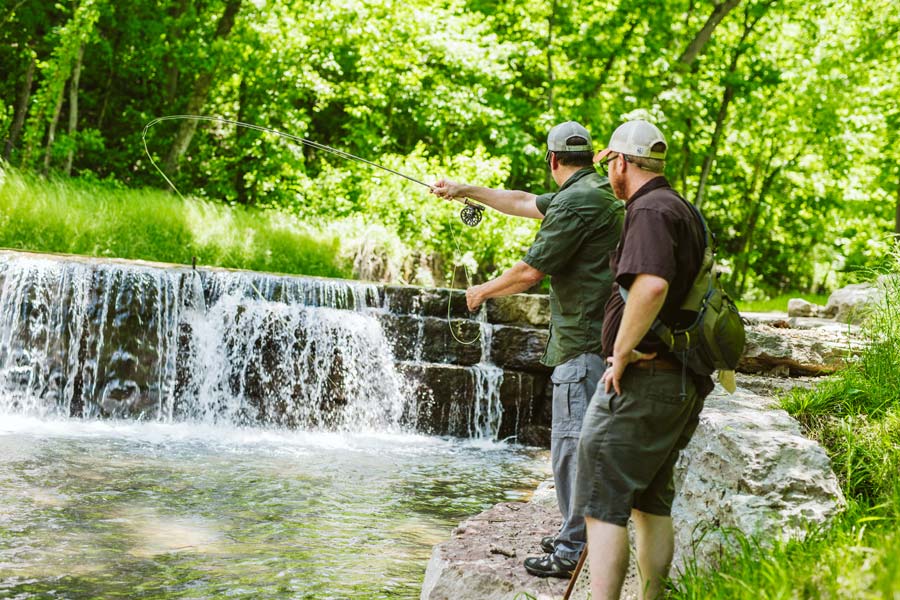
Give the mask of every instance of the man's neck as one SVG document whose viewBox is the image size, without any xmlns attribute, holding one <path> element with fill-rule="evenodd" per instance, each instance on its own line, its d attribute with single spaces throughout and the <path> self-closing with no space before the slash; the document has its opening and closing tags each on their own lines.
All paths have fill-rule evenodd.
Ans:
<svg viewBox="0 0 900 600">
<path fill-rule="evenodd" d="M 552 174 L 555 181 L 559 187 L 563 186 L 571 177 L 573 175 L 584 167 L 570 166 L 564 166 L 560 165 Z"/>
<path fill-rule="evenodd" d="M 635 169 L 635 171 L 628 179 L 626 183 L 626 196 L 629 200 L 645 185 L 652 180 L 662 176 L 662 174 L 643 170 L 641 169 Z"/>
</svg>

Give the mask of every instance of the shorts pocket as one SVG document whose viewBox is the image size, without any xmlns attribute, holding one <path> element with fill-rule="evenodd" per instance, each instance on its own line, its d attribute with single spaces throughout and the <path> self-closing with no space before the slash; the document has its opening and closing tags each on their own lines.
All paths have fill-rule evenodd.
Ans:
<svg viewBox="0 0 900 600">
<path fill-rule="evenodd" d="M 553 384 L 552 429 L 552 436 L 557 438 L 575 436 L 579 435 L 587 404 L 587 370 L 584 365 L 570 362 L 556 367 L 550 377 Z"/>
</svg>

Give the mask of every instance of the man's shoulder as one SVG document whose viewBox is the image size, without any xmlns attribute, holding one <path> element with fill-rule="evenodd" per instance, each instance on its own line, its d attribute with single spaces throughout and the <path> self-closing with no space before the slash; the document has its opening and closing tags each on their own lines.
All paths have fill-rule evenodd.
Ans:
<svg viewBox="0 0 900 600">
<path fill-rule="evenodd" d="M 605 209 L 623 205 L 613 194 L 609 180 L 596 173 L 589 173 L 581 178 L 572 185 L 557 193 L 550 204 L 550 208 L 572 210 L 579 212 L 586 210 L 594 210 L 598 207 Z"/>
<path fill-rule="evenodd" d="M 695 218 L 692 210 L 685 199 L 673 188 L 667 186 L 652 190 L 634 199 L 628 203 L 628 214 L 636 217 L 643 213 L 658 213 L 676 220 L 691 220 Z"/>
</svg>

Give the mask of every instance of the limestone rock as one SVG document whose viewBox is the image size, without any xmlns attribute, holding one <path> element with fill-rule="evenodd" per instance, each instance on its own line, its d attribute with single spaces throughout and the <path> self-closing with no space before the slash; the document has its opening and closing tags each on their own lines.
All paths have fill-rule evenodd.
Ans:
<svg viewBox="0 0 900 600">
<path fill-rule="evenodd" d="M 799 329 L 774 327 L 770 325 L 751 325 L 746 328 L 747 342 L 743 356 L 738 366 L 739 371 L 747 373 L 763 373 L 786 376 L 811 375 L 818 375 L 832 372 L 845 364 L 848 356 L 852 354 L 855 345 L 848 336 L 846 328 L 835 328 Z"/>
<path fill-rule="evenodd" d="M 511 600 L 519 593 L 526 592 L 539 600 L 549 600 L 561 597 L 567 585 L 565 580 L 554 578 L 542 579 L 529 575 L 521 564 L 525 557 L 542 555 L 539 545 L 541 537 L 555 534 L 559 525 L 559 511 L 532 503 L 502 503 L 464 522 L 454 531 L 450 540 L 435 546 L 426 570 L 421 596 L 421 600 Z M 503 553 L 492 552 L 492 548 L 516 548 L 516 556 L 508 556 Z"/>
<path fill-rule="evenodd" d="M 718 388 L 708 398 L 696 433 L 677 464 L 675 476 L 676 496 L 672 513 L 676 530 L 674 574 L 694 555 L 702 565 L 714 566 L 722 546 L 728 543 L 715 527 L 730 528 L 765 539 L 803 536 L 808 527 L 828 521 L 845 503 L 827 456 L 821 446 L 803 436 L 799 424 L 770 400 L 740 389 L 732 396 Z M 427 570 L 421 598 L 425 600 L 470 600 L 495 599 L 513 600 L 518 593 L 527 592 L 538 598 L 560 597 L 566 582 L 539 580 L 527 576 L 520 563 L 526 556 L 538 554 L 540 537 L 555 534 L 560 522 L 552 482 L 540 486 L 529 504 L 503 503 L 461 524 L 448 541 L 436 546 Z M 588 598 L 587 568 L 574 587 L 573 600 Z M 623 598 L 636 598 L 636 582 L 633 570 L 626 583 Z"/>
<path fill-rule="evenodd" d="M 491 359 L 494 364 L 509 369 L 519 369 L 549 373 L 550 369 L 540 365 L 540 359 L 543 355 L 549 334 L 546 329 L 537 329 L 514 326 L 496 325 L 493 329 L 491 351 Z"/>
<path fill-rule="evenodd" d="M 818 316 L 821 307 L 815 304 L 800 298 L 793 298 L 788 301 L 787 311 L 789 317 L 813 317 Z"/>
<path fill-rule="evenodd" d="M 489 322 L 496 324 L 506 324 L 521 325 L 545 328 L 549 325 L 549 319 L 550 313 L 548 296 L 535 294 L 518 294 L 514 296 L 501 297 L 492 299 L 487 302 L 487 314 Z"/>
<path fill-rule="evenodd" d="M 672 509 L 676 532 L 676 565 L 682 565 L 694 552 L 701 563 L 711 565 L 725 541 L 717 527 L 736 529 L 746 534 L 769 538 L 802 537 L 809 526 L 822 523 L 834 515 L 845 502 L 826 453 L 817 443 L 804 437 L 797 421 L 769 401 L 739 388 L 735 395 L 727 395 L 720 387 L 707 399 L 696 433 L 677 463 L 675 479 L 677 495 Z"/>
<path fill-rule="evenodd" d="M 823 311 L 824 316 L 832 317 L 837 321 L 845 323 L 860 323 L 884 297 L 884 293 L 878 285 L 870 283 L 861 283 L 859 284 L 852 284 L 837 290 L 831 294 Z"/>
</svg>

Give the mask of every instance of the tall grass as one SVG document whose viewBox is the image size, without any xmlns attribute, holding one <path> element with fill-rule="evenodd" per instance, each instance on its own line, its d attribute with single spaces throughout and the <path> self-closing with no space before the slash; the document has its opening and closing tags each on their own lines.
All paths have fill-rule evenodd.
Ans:
<svg viewBox="0 0 900 600">
<path fill-rule="evenodd" d="M 785 409 L 801 421 L 809 436 L 819 441 L 829 454 L 849 506 L 829 524 L 816 529 L 803 540 L 765 542 L 734 534 L 734 548 L 713 571 L 691 565 L 672 593 L 671 598 L 698 599 L 702 598 L 755 599 L 759 598 L 900 599 L 900 302 L 900 278 L 892 276 L 879 279 L 885 293 L 885 302 L 868 318 L 863 330 L 867 342 L 858 360 L 813 390 L 796 390 L 781 400 Z M 896 258 L 895 271 L 900 272 L 900 258 Z"/>
<path fill-rule="evenodd" d="M 44 180 L 0 165 L 0 247 L 17 249 L 190 264 L 193 256 L 203 265 L 319 276 L 346 277 L 351 274 L 351 265 L 339 255 L 339 241 L 336 236 L 321 233 L 284 213 L 235 207 L 192 199 L 185 200 L 157 190 L 131 190 L 75 180 Z"/>
</svg>

